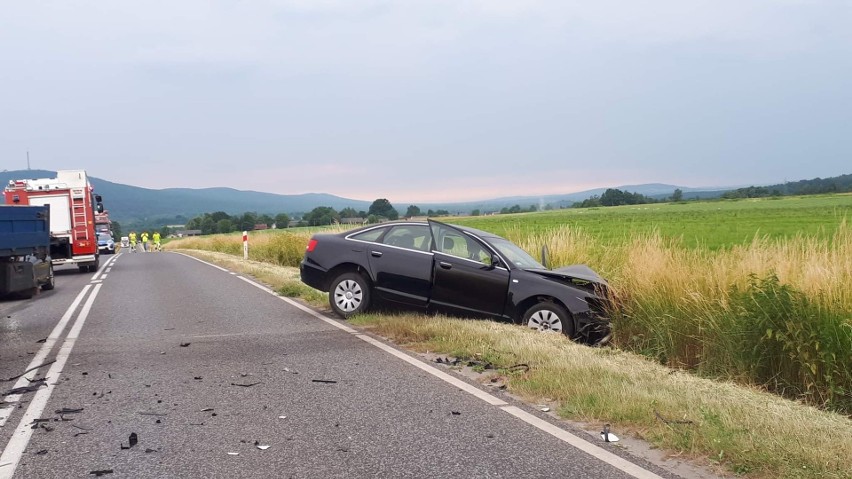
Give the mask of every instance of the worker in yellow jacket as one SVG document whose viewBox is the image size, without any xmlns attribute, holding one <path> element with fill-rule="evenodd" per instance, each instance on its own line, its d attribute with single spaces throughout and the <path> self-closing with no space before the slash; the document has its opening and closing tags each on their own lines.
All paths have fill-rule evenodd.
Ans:
<svg viewBox="0 0 852 479">
<path fill-rule="evenodd" d="M 131 231 L 129 235 L 130 247 L 130 251 L 131 253 L 136 251 L 137 241 L 137 236 L 135 232 L 136 231 Z"/>
<path fill-rule="evenodd" d="M 147 252 L 148 250 L 148 246 L 149 236 L 146 230 L 141 235 L 141 239 L 143 250 L 143 251 Z"/>
<path fill-rule="evenodd" d="M 161 236 L 159 232 L 155 231 L 152 235 L 153 245 L 153 250 L 156 251 L 161 251 Z"/>
</svg>

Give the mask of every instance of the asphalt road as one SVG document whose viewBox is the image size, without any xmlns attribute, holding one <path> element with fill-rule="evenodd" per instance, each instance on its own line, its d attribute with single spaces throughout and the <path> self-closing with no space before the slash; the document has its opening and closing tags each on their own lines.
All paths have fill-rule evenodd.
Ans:
<svg viewBox="0 0 852 479">
<path fill-rule="evenodd" d="M 99 273 L 78 274 L 76 268 L 57 271 L 57 289 L 28 300 L 0 300 L 0 468 L 0 479 L 94 477 L 93 471 L 113 471 L 105 477 L 586 477 L 595 478 L 672 476 L 582 432 L 590 442 L 578 439 L 548 416 L 492 391 L 482 391 L 449 371 L 395 350 L 341 321 L 321 317 L 276 296 L 239 276 L 174 252 L 103 256 Z M 34 366 L 56 360 L 17 379 L 4 382 Z M 8 395 L 9 389 L 33 385 L 33 391 Z M 129 447 L 131 433 L 139 443 Z"/>
</svg>

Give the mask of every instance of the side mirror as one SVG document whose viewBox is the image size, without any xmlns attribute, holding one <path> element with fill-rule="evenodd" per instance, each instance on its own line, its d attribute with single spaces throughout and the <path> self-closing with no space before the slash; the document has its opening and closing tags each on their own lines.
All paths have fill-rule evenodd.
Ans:
<svg viewBox="0 0 852 479">
<path fill-rule="evenodd" d="M 96 206 L 96 211 L 99 213 L 103 213 L 104 211 L 104 207 L 102 203 L 97 203 Z"/>
<path fill-rule="evenodd" d="M 500 260 L 498 256 L 496 254 L 492 253 L 490 257 L 490 263 L 489 267 L 492 269 L 497 267 L 500 266 Z"/>
</svg>

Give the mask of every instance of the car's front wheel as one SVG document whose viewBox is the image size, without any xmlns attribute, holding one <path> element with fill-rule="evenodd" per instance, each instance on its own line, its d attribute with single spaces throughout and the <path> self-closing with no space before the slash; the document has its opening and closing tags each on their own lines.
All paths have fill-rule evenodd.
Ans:
<svg viewBox="0 0 852 479">
<path fill-rule="evenodd" d="M 370 301 L 370 291 L 368 282 L 362 275 L 352 272 L 348 272 L 340 275 L 332 281 L 329 291 L 329 303 L 334 312 L 340 316 L 346 318 L 363 312 L 369 307 Z"/>
<path fill-rule="evenodd" d="M 567 336 L 572 337 L 574 333 L 574 328 L 573 319 L 568 311 L 560 305 L 549 301 L 544 301 L 536 304 L 527 310 L 524 316 L 523 323 L 527 325 L 528 327 L 542 331 L 552 331 L 561 333 Z"/>
</svg>

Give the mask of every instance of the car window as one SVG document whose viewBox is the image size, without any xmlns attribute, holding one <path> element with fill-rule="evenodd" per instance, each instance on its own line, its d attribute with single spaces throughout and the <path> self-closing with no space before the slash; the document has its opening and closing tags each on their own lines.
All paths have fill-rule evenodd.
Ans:
<svg viewBox="0 0 852 479">
<path fill-rule="evenodd" d="M 431 237 L 428 226 L 422 225 L 399 225 L 391 228 L 389 232 L 382 239 L 382 243 L 408 249 L 414 249 L 424 251 L 430 251 Z"/>
<path fill-rule="evenodd" d="M 113 238 L 108 234 L 102 234 L 104 233 L 98 235 L 99 240 L 107 241 Z"/>
<path fill-rule="evenodd" d="M 388 229 L 384 227 L 382 227 L 372 229 L 350 236 L 350 238 L 362 241 L 376 242 L 381 235 Z"/>
<path fill-rule="evenodd" d="M 461 233 L 455 230 L 435 224 L 433 224 L 433 231 L 438 239 L 436 250 L 446 254 L 479 262 L 486 265 L 491 265 L 491 254 L 487 247 L 472 237 Z"/>
</svg>

